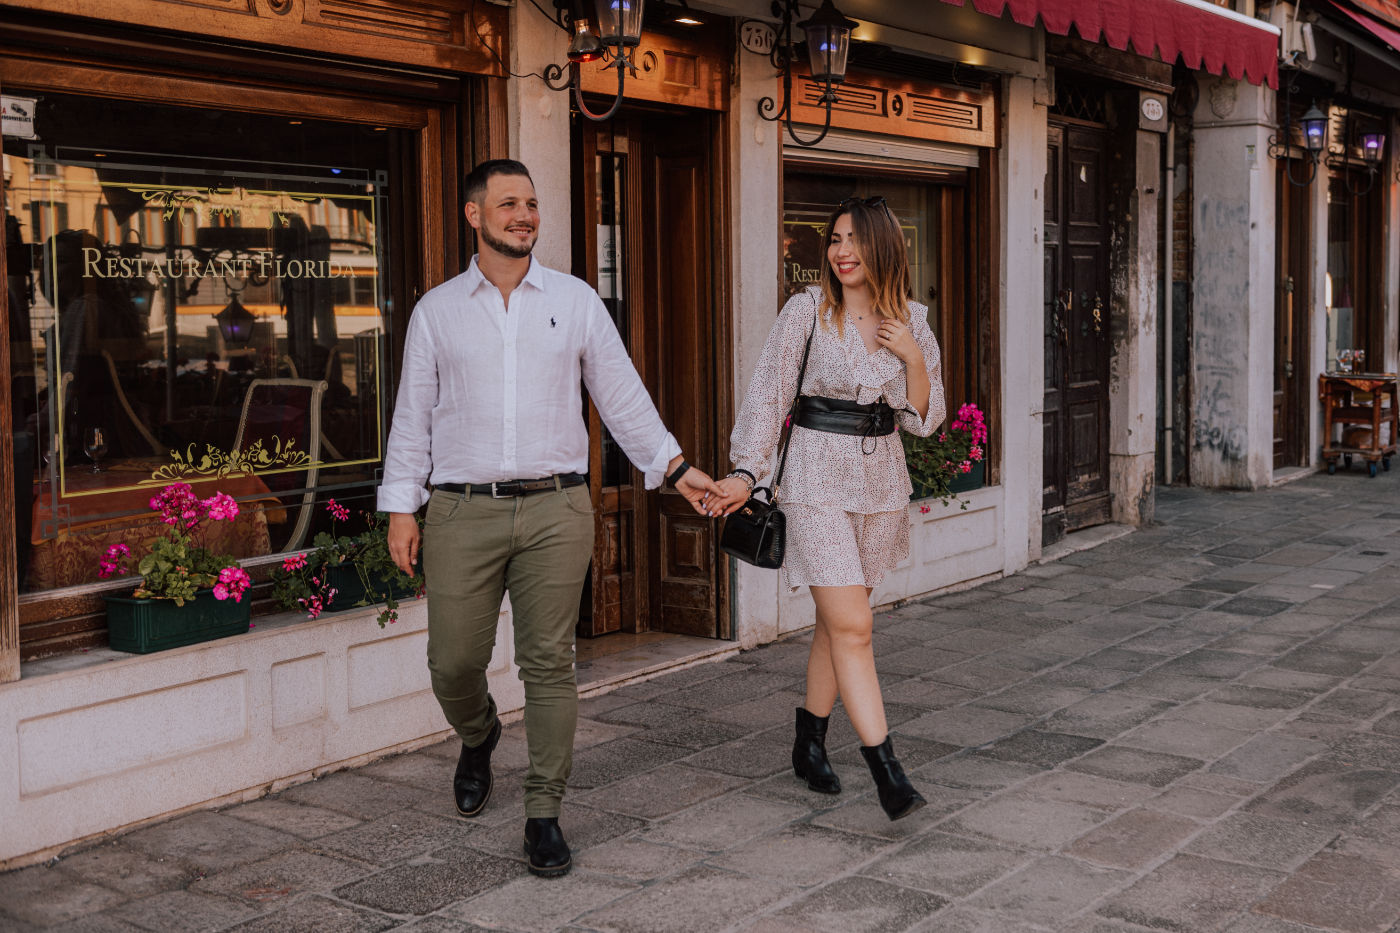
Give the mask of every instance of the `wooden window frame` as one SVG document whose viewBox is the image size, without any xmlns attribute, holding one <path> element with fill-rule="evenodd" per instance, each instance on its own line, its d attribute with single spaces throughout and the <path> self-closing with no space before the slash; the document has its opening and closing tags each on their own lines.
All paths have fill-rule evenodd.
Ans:
<svg viewBox="0 0 1400 933">
<path fill-rule="evenodd" d="M 366 64 L 367 82 L 307 90 L 306 63 L 288 54 L 285 68 L 253 78 L 233 76 L 216 65 L 230 53 L 226 46 L 210 47 L 206 63 L 186 45 L 175 53 L 151 39 L 146 51 L 162 65 L 153 68 L 149 58 L 135 67 L 115 54 L 137 42 L 130 37 L 108 38 L 82 33 L 80 49 L 54 41 L 5 41 L 0 59 L 0 86 L 114 99 L 152 100 L 245 113 L 388 126 L 415 134 L 416 151 L 406 158 L 399 188 L 402 195 L 390 213 L 387 232 L 402 249 L 395 288 L 395 307 L 408 310 L 421 294 L 463 268 L 466 233 L 460 210 L 461 165 L 464 160 L 498 154 L 505 142 L 505 80 L 461 75 L 440 77 L 378 73 Z M 0 509 L 0 662 L 0 682 L 19 679 L 21 657 L 20 626 L 44 626 L 42 638 L 59 649 L 24 652 L 38 658 L 105 642 L 105 628 L 93 625 L 105 613 L 102 594 L 128 585 L 101 583 L 19 595 L 15 515 Z M 0 494 L 14 502 L 13 448 L 10 379 L 0 379 Z M 397 371 L 408 314 L 401 313 L 390 336 L 390 357 Z M 0 338 L 0 372 L 11 370 L 8 328 Z M 28 28 L 0 22 L 0 37 L 25 36 Z M 272 610 L 264 586 L 254 611 Z M 64 32 L 47 26 L 33 30 L 45 38 Z M 372 88 L 362 95 L 345 93 L 348 86 Z M 342 73 L 359 67 L 345 63 L 330 69 Z"/>
</svg>

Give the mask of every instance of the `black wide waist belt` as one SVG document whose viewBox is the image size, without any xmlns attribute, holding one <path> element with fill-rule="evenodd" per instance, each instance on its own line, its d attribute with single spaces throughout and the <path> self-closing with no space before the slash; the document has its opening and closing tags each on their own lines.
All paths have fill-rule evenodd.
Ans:
<svg viewBox="0 0 1400 933">
<path fill-rule="evenodd" d="M 473 495 L 488 495 L 494 498 L 506 498 L 555 489 L 557 480 L 560 487 L 572 487 L 586 483 L 587 479 L 584 475 L 576 473 L 566 473 L 544 478 L 523 480 L 514 480 L 484 484 L 439 483 L 433 489 L 452 493 L 463 494 L 469 491 Z"/>
<path fill-rule="evenodd" d="M 799 396 L 793 423 L 805 428 L 833 433 L 872 437 L 891 435 L 895 429 L 895 412 L 884 400 L 864 405 L 853 401 L 813 396 Z"/>
</svg>

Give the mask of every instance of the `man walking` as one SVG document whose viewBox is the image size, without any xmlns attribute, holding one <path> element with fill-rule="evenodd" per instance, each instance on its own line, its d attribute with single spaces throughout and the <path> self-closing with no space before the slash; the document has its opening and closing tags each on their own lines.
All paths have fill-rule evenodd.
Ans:
<svg viewBox="0 0 1400 933">
<path fill-rule="evenodd" d="M 517 665 L 525 688 L 525 717 L 529 762 L 525 785 L 525 849 L 532 874 L 555 877 L 569 871 L 572 856 L 557 823 L 571 762 L 577 711 L 573 632 L 593 545 L 594 519 L 587 482 L 588 434 L 582 415 L 581 382 L 622 450 L 654 489 L 668 478 L 702 515 L 705 493 L 721 494 L 708 475 L 688 466 L 655 409 L 599 296 L 582 280 L 544 267 L 531 257 L 540 221 L 536 192 L 525 165 L 511 160 L 490 160 L 475 167 L 465 180 L 466 218 L 477 233 L 479 250 L 466 271 L 422 296 L 409 321 L 399 388 L 377 505 L 391 514 L 387 541 L 394 561 L 407 572 L 418 557 L 420 538 L 415 512 L 427 502 L 422 544 L 429 617 L 428 661 L 434 694 L 463 744 L 453 783 L 456 806 L 464 818 L 479 815 L 492 793 L 490 758 L 502 730 L 486 679 L 503 592 L 511 593 Z"/>
</svg>

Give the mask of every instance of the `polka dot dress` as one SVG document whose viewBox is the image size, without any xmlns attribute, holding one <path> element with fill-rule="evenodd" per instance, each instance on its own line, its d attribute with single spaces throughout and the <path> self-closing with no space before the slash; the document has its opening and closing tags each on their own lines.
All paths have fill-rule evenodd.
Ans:
<svg viewBox="0 0 1400 933">
<path fill-rule="evenodd" d="M 776 497 L 787 518 L 787 548 L 784 569 L 789 586 L 879 585 L 887 571 L 909 556 L 908 502 L 912 490 L 898 433 L 876 439 L 799 428 L 793 428 L 783 480 Z M 839 335 L 818 287 L 810 287 L 792 297 L 780 313 L 766 341 L 731 435 L 731 457 L 736 468 L 748 470 L 762 483 L 774 468 L 781 429 L 798 390 L 797 379 L 805 344 L 821 309 L 803 379 L 802 394 L 871 403 L 883 398 L 896 412 L 897 428 L 926 437 L 946 418 L 940 351 L 927 322 L 927 308 L 910 301 L 910 332 L 923 350 L 931 387 L 927 416 L 921 419 L 908 403 L 904 363 L 885 347 L 869 354 L 857 328 L 848 324 Z"/>
</svg>

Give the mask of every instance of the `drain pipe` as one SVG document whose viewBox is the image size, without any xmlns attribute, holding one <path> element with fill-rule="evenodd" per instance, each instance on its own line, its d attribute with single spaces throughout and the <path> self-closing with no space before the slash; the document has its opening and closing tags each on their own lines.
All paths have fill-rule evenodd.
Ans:
<svg viewBox="0 0 1400 933">
<path fill-rule="evenodd" d="M 1166 161 L 1164 187 L 1165 289 L 1163 315 L 1164 343 L 1163 381 L 1164 391 L 1162 440 L 1164 473 L 1160 484 L 1170 486 L 1173 478 L 1174 416 L 1174 261 L 1175 139 L 1176 127 L 1175 122 L 1170 120 L 1165 143 Z"/>
</svg>

